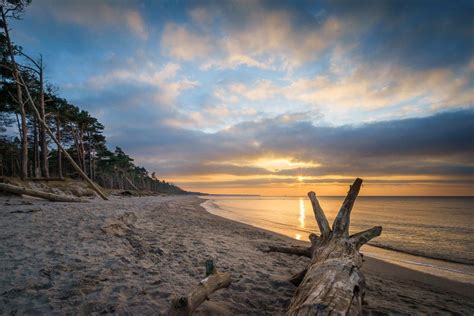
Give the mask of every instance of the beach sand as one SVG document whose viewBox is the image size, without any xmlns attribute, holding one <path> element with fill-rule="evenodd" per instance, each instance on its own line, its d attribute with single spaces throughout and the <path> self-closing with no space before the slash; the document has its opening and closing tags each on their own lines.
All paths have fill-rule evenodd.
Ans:
<svg viewBox="0 0 474 316">
<path fill-rule="evenodd" d="M 173 296 L 184 295 L 204 277 L 204 261 L 213 258 L 219 270 L 232 273 L 231 287 L 217 291 L 197 310 L 195 314 L 232 314 L 275 315 L 284 314 L 295 290 L 286 278 L 304 268 L 309 259 L 277 253 L 266 254 L 261 251 L 268 244 L 298 244 L 299 242 L 280 235 L 228 220 L 208 213 L 199 204 L 204 200 L 191 196 L 167 196 L 169 197 L 113 198 L 109 201 L 94 200 L 86 203 L 52 203 L 34 199 L 22 199 L 15 197 L 0 197 L 0 314 L 89 314 L 94 313 L 143 314 L 157 314 L 166 312 Z M 400 267 L 367 257 L 363 268 L 367 281 L 366 303 L 364 313 L 443 314 L 452 313 L 474 315 L 474 289 L 472 285 L 451 281 Z"/>
</svg>

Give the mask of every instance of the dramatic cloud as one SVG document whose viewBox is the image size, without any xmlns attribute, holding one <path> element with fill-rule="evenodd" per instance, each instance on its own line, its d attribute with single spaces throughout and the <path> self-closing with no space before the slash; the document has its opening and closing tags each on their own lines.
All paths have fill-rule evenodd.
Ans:
<svg viewBox="0 0 474 316">
<path fill-rule="evenodd" d="M 474 137 L 471 132 L 474 127 L 474 110 L 442 113 L 430 117 L 370 123 L 359 126 L 347 126 L 335 127 L 315 126 L 309 122 L 288 120 L 278 118 L 255 122 L 243 123 L 223 131 L 211 134 L 174 129 L 168 130 L 160 129 L 156 132 L 167 135 L 159 140 L 144 138 L 144 130 L 137 130 L 137 135 L 143 135 L 138 142 L 133 132 L 125 144 L 137 152 L 149 152 L 141 158 L 151 165 L 158 166 L 162 173 L 172 175 L 195 175 L 212 174 L 278 176 L 292 176 L 319 177 L 355 173 L 366 176 L 422 175 L 429 176 L 455 176 L 472 181 L 474 174 L 474 164 L 471 158 L 474 154 Z M 127 137 L 120 134 L 122 141 Z"/>
</svg>

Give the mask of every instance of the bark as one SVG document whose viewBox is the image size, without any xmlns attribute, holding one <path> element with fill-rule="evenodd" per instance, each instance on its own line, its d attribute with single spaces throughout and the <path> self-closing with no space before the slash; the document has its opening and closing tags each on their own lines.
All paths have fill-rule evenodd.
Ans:
<svg viewBox="0 0 474 316">
<path fill-rule="evenodd" d="M 209 295 L 218 290 L 229 286 L 231 282 L 231 274 L 226 272 L 222 273 L 217 271 L 212 260 L 208 260 L 206 263 L 206 278 L 200 281 L 200 283 L 187 295 L 173 300 L 170 308 L 167 314 L 171 316 L 178 315 L 191 315 L 195 309 L 207 299 L 209 299 Z"/>
<path fill-rule="evenodd" d="M 45 192 L 31 189 L 13 185 L 4 183 L 0 183 L 0 191 L 3 191 L 16 194 L 27 195 L 41 198 L 56 202 L 82 202 L 82 200 L 77 198 L 69 197 Z"/>
<path fill-rule="evenodd" d="M 17 65 L 15 59 L 15 55 L 13 47 L 9 33 L 8 25 L 5 12 L 3 6 L 0 6 L 0 12 L 2 17 L 3 25 L 5 33 L 5 37 L 7 44 L 8 53 L 10 57 L 12 64 L 12 74 L 15 81 L 16 87 L 17 96 L 16 98 L 20 112 L 21 120 L 21 172 L 20 174 L 22 179 L 26 179 L 28 176 L 28 132 L 26 118 L 26 112 L 25 107 L 23 101 L 23 97 L 21 85 L 19 79 L 19 73 Z"/>
</svg>

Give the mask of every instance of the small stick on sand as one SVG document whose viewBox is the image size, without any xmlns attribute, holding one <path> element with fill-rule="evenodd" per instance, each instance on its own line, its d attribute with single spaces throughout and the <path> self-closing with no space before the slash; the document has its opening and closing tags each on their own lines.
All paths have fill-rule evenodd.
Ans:
<svg viewBox="0 0 474 316">
<path fill-rule="evenodd" d="M 183 296 L 179 298 L 173 299 L 171 306 L 167 314 L 170 315 L 191 315 L 195 309 L 199 307 L 209 296 L 211 294 L 219 289 L 228 287 L 231 282 L 231 275 L 227 272 L 218 272 L 212 260 L 206 260 L 206 278 L 200 281 L 200 282 L 187 296 Z"/>
</svg>

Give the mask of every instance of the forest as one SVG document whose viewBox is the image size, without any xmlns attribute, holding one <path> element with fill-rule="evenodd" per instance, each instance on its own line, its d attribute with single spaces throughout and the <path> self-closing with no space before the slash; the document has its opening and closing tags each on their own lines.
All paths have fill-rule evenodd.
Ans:
<svg viewBox="0 0 474 316">
<path fill-rule="evenodd" d="M 104 188 L 123 190 L 127 189 L 179 194 L 186 192 L 177 186 L 157 178 L 155 172 L 149 173 L 145 168 L 134 164 L 134 160 L 119 147 L 111 151 L 107 146 L 103 125 L 88 112 L 71 103 L 59 95 L 58 90 L 54 85 L 46 80 L 45 66 L 42 55 L 38 53 L 32 55 L 25 53 L 25 49 L 13 40 L 11 33 L 11 20 L 21 20 L 31 0 L 7 0 L 0 5 L 0 49 L 1 53 L 0 70 L 0 177 L 18 177 L 24 180 L 58 180 L 68 178 L 76 179 L 87 177 Z"/>
</svg>

